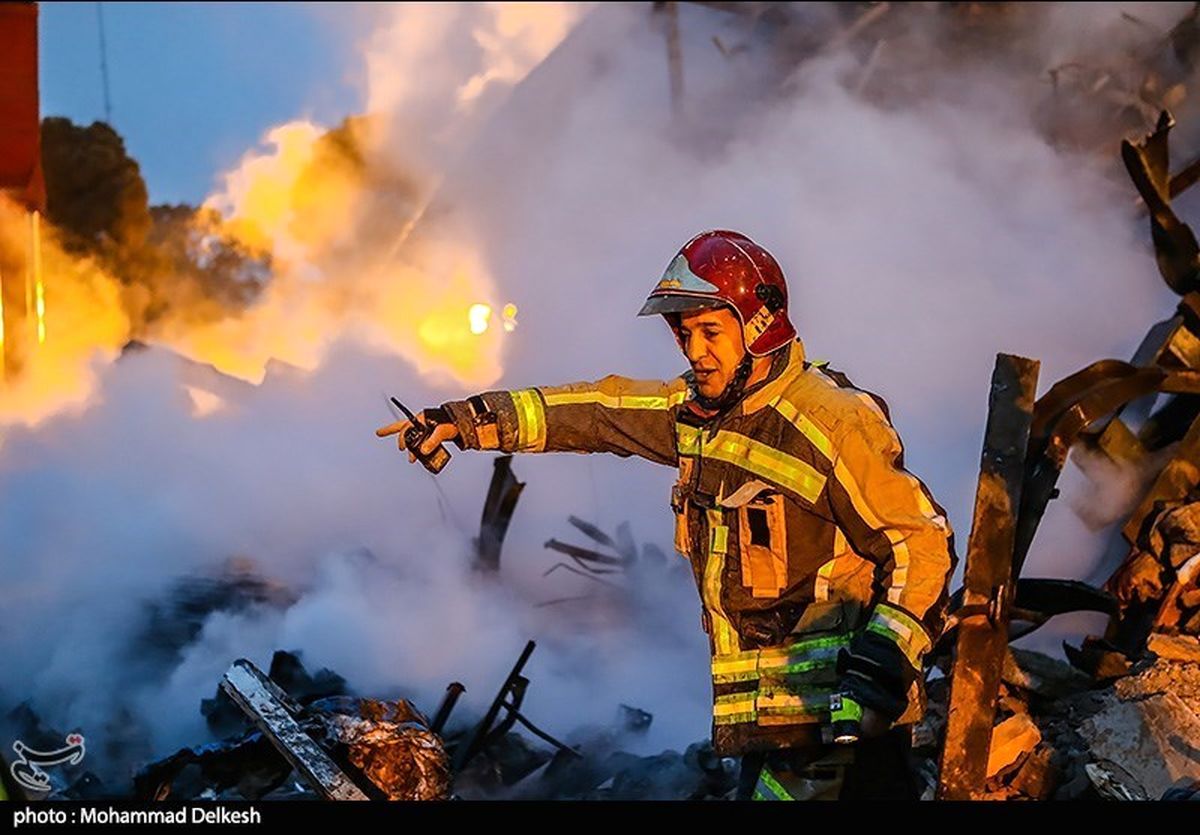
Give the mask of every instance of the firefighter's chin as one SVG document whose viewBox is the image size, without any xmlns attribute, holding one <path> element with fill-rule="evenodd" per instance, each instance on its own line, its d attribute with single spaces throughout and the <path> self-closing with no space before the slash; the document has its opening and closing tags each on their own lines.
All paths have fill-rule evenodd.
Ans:
<svg viewBox="0 0 1200 835">
<path fill-rule="evenodd" d="M 713 399 L 719 397 L 724 391 L 728 382 L 727 378 L 717 370 L 706 371 L 692 370 L 695 378 L 697 391 L 706 398 Z"/>
</svg>

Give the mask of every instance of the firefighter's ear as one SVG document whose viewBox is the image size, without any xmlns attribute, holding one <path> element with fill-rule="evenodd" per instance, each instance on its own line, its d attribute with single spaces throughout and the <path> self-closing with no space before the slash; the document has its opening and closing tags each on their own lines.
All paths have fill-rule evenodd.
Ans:
<svg viewBox="0 0 1200 835">
<path fill-rule="evenodd" d="M 681 318 L 679 313 L 663 313 L 663 317 L 676 341 L 682 350 L 684 346 L 683 340 L 679 331 Z"/>
</svg>

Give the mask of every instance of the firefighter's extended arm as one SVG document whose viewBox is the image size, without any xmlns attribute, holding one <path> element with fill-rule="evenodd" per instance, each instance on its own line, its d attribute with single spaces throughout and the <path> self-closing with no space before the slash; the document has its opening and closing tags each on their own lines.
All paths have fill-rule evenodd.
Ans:
<svg viewBox="0 0 1200 835">
<path fill-rule="evenodd" d="M 461 401 L 453 401 L 441 405 L 459 430 L 456 442 L 461 448 L 518 452 L 607 452 L 622 456 L 637 455 L 660 464 L 677 464 L 674 411 L 687 397 L 687 384 L 681 377 L 671 381 L 638 381 L 612 375 L 598 381 L 509 391 L 486 392 Z"/>
<path fill-rule="evenodd" d="M 912 681 L 921 673 L 923 656 L 941 630 L 948 580 L 954 566 L 953 533 L 943 510 L 933 501 L 923 484 L 903 467 L 902 445 L 895 431 L 881 414 L 866 410 L 843 423 L 835 437 L 833 471 L 828 483 L 829 497 L 838 521 L 855 551 L 875 561 L 878 596 L 864 631 L 857 636 L 839 665 L 846 688 L 864 705 L 870 706 L 894 721 L 903 713 Z"/>
</svg>

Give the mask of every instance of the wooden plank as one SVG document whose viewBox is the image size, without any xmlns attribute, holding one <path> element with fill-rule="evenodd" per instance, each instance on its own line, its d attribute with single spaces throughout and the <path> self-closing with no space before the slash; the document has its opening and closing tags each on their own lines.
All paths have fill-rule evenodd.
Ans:
<svg viewBox="0 0 1200 835">
<path fill-rule="evenodd" d="M 288 708 L 286 695 L 266 676 L 247 659 L 239 659 L 226 671 L 221 684 L 222 688 L 246 714 L 287 760 L 326 800 L 368 800 L 366 796 L 299 725 Z"/>
<path fill-rule="evenodd" d="M 518 500 L 525 484 L 517 480 L 511 469 L 512 455 L 505 455 L 494 459 L 494 470 L 482 512 L 479 537 L 476 541 L 476 567 L 488 571 L 499 571 L 501 548 Z"/>
<path fill-rule="evenodd" d="M 963 597 L 951 674 L 947 725 L 940 771 L 938 796 L 943 799 L 969 799 L 980 796 L 984 789 L 992 730 L 1007 638 L 1008 609 L 1011 603 L 1013 554 L 1039 365 L 1038 361 L 999 353 L 993 373 L 973 522 L 968 544 Z"/>
</svg>

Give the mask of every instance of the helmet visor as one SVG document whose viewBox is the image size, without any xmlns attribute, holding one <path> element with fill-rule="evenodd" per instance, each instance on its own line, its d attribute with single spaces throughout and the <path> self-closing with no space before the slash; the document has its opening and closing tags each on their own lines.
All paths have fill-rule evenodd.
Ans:
<svg viewBox="0 0 1200 835">
<path fill-rule="evenodd" d="M 728 301 L 710 296 L 690 295 L 673 293 L 671 294 L 653 295 L 649 297 L 637 315 L 642 316 L 673 313 L 682 313 L 695 310 L 716 308 L 728 306 Z"/>
</svg>

